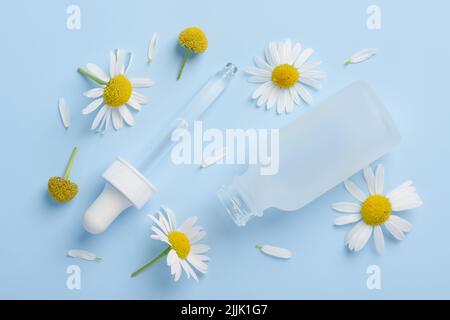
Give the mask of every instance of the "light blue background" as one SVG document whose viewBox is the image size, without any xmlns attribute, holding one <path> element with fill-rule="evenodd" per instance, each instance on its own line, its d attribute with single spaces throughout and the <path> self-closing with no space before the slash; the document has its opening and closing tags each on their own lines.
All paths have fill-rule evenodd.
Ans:
<svg viewBox="0 0 450 320">
<path fill-rule="evenodd" d="M 450 8 L 448 1 L 384 1 L 380 0 L 324 1 L 121 1 L 17 1 L 0 1 L 1 77 L 1 118 L 0 298 L 115 299 L 206 299 L 393 298 L 450 298 L 449 209 L 450 115 L 448 82 L 450 45 L 443 33 L 449 30 L 448 15 Z M 216 190 L 246 168 L 236 166 L 215 166 L 201 172 L 195 166 L 173 167 L 169 164 L 161 170 L 165 181 L 159 185 L 160 193 L 141 211 L 131 209 L 121 216 L 105 234 L 98 236 L 87 235 L 82 228 L 83 213 L 104 186 L 100 174 L 119 153 L 134 164 L 140 151 L 177 109 L 185 103 L 208 77 L 230 60 L 242 69 L 253 64 L 253 55 L 260 55 L 267 42 L 289 38 L 316 49 L 315 57 L 324 61 L 322 68 L 328 75 L 322 90 L 314 93 L 315 102 L 321 101 L 354 80 L 363 79 L 370 83 L 389 109 L 403 136 L 402 144 L 380 161 L 386 166 L 386 189 L 392 189 L 407 179 L 412 178 L 426 205 L 405 215 L 415 228 L 401 244 L 387 236 L 385 254 L 377 256 L 372 240 L 361 253 L 351 254 L 344 247 L 343 240 L 350 227 L 333 227 L 333 221 L 338 215 L 329 208 L 333 202 L 352 199 L 341 185 L 297 213 L 285 214 L 272 209 L 264 217 L 241 229 L 234 226 L 215 197 Z M 79 111 L 90 102 L 81 94 L 91 86 L 75 69 L 91 62 L 107 67 L 109 49 L 119 47 L 134 51 L 135 59 L 130 74 L 134 76 L 149 76 L 157 82 L 156 86 L 141 91 L 150 97 L 150 104 L 136 115 L 136 126 L 101 136 L 88 131 L 94 116 L 84 117 Z M 136 279 L 130 279 L 130 273 L 160 252 L 164 246 L 149 238 L 151 223 L 146 216 L 161 204 L 173 207 L 180 221 L 194 214 L 209 233 L 205 241 L 212 247 L 209 273 L 197 283 L 184 279 L 173 284 L 168 267 L 162 261 Z M 241 70 L 205 120 L 205 126 L 222 128 L 279 127 L 301 116 L 305 109 L 296 108 L 293 114 L 280 116 L 256 107 L 249 98 L 256 86 L 248 83 Z M 56 205 L 47 197 L 46 186 L 48 177 L 62 174 L 73 146 L 80 147 L 71 177 L 81 187 L 78 197 L 67 205 Z M 178 32 L 189 25 L 198 25 L 206 31 L 211 45 L 206 53 L 189 61 L 181 81 L 174 81 L 183 56 L 176 46 Z M 295 255 L 291 261 L 280 261 L 263 255 L 253 247 L 257 242 L 289 247 Z M 356 51 L 369 47 L 379 48 L 379 56 L 365 63 L 344 68 L 343 61 Z M 366 8 L 371 4 L 380 5 L 382 12 L 382 30 L 373 32 L 366 28 Z M 382 291 L 369 291 L 366 286 L 366 268 L 374 263 L 382 269 Z M 101 264 L 66 258 L 67 249 L 84 248 L 103 256 Z M 82 272 L 82 289 L 70 291 L 66 287 L 66 268 L 72 264 L 80 265 Z M 81 7 L 81 31 L 71 31 L 66 28 L 66 7 L 73 3 Z M 62 126 L 56 106 L 59 97 L 65 97 L 72 111 L 72 127 L 66 131 Z M 160 34 L 156 60 L 149 66 L 146 61 L 147 45 L 154 30 Z M 361 185 L 361 175 L 353 179 Z"/>
</svg>

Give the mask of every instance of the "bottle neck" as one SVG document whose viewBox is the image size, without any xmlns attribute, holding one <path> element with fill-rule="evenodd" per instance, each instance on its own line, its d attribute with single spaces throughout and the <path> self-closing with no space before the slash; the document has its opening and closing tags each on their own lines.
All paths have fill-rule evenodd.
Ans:
<svg viewBox="0 0 450 320">
<path fill-rule="evenodd" d="M 245 226 L 249 220 L 259 215 L 253 211 L 247 197 L 237 188 L 235 184 L 232 184 L 227 186 L 223 186 L 218 192 L 218 196 L 220 200 L 234 222 L 239 226 Z"/>
</svg>

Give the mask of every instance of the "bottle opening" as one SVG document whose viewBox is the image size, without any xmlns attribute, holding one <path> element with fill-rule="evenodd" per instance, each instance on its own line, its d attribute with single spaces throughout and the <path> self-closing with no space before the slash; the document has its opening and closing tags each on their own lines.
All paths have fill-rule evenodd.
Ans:
<svg viewBox="0 0 450 320">
<path fill-rule="evenodd" d="M 249 207 L 234 186 L 230 185 L 231 186 L 224 186 L 220 188 L 217 194 L 222 204 L 225 208 L 228 213 L 237 226 L 245 226 L 250 219 L 254 217 L 254 214 L 250 211 Z"/>
</svg>

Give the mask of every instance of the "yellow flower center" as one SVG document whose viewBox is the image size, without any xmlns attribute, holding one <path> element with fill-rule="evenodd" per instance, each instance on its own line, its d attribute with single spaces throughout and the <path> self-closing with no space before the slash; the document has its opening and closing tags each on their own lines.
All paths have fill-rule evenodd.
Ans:
<svg viewBox="0 0 450 320">
<path fill-rule="evenodd" d="M 170 245 L 175 251 L 180 259 L 186 259 L 189 254 L 191 248 L 190 243 L 188 238 L 184 233 L 177 231 L 173 231 L 168 233 L 168 238 Z"/>
<path fill-rule="evenodd" d="M 195 53 L 202 53 L 207 50 L 208 44 L 208 40 L 204 32 L 200 28 L 196 27 L 190 27 L 183 30 L 179 35 L 179 43 L 184 47 L 191 50 Z"/>
<path fill-rule="evenodd" d="M 299 80 L 300 72 L 293 66 L 289 64 L 283 64 L 274 68 L 272 72 L 272 82 L 280 88 L 286 89 L 292 87 Z"/>
<path fill-rule="evenodd" d="M 367 198 L 362 205 L 361 210 L 363 221 L 367 224 L 373 226 L 378 226 L 384 224 L 389 218 L 392 212 L 392 207 L 390 202 L 388 198 L 384 196 L 380 195 L 372 195 Z"/>
<path fill-rule="evenodd" d="M 104 90 L 103 98 L 106 104 L 112 107 L 119 107 L 127 103 L 131 97 L 132 91 L 132 87 L 131 83 L 128 78 L 123 75 L 118 75 L 110 80 L 106 86 Z"/>
</svg>

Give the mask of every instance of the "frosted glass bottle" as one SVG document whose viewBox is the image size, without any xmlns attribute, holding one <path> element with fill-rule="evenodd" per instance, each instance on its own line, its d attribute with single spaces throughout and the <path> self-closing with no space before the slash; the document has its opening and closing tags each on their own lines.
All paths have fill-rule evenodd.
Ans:
<svg viewBox="0 0 450 320">
<path fill-rule="evenodd" d="M 400 135 L 386 109 L 366 83 L 360 81 L 352 84 L 324 102 L 314 107 L 285 128 L 280 129 L 279 160 L 279 172 L 275 175 L 260 175 L 259 165 L 253 165 L 241 176 L 236 176 L 232 184 L 221 188 L 218 193 L 219 198 L 236 224 L 243 227 L 253 216 L 262 216 L 264 211 L 269 208 L 276 208 L 286 211 L 293 211 L 301 208 L 385 154 L 400 141 Z"/>
</svg>

